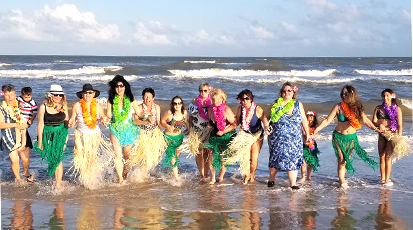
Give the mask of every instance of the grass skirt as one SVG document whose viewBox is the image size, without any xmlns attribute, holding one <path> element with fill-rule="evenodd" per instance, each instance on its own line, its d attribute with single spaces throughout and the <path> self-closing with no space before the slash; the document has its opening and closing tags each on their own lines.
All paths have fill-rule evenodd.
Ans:
<svg viewBox="0 0 413 230">
<path fill-rule="evenodd" d="M 118 140 L 122 147 L 124 147 L 127 145 L 131 145 L 135 144 L 135 143 L 138 138 L 140 131 L 139 127 L 138 126 L 128 122 L 125 123 L 121 122 L 114 122 L 109 124 L 110 131 Z"/>
<path fill-rule="evenodd" d="M 68 128 L 65 127 L 64 124 L 57 126 L 44 126 L 42 140 L 43 150 L 38 148 L 38 141 L 35 142 L 34 146 L 34 150 L 39 153 L 42 159 L 48 163 L 48 167 L 47 171 L 50 177 L 54 174 L 57 167 L 62 161 L 64 157 L 64 153 L 68 153 L 68 151 L 64 149 L 66 145 L 66 142 L 68 134 Z"/>
<path fill-rule="evenodd" d="M 189 155 L 191 156 L 195 156 L 199 154 L 199 149 L 204 147 L 204 143 L 208 143 L 209 136 L 211 131 L 207 128 L 204 129 L 196 130 L 195 129 L 191 129 L 191 130 L 188 137 L 188 141 Z"/>
<path fill-rule="evenodd" d="M 73 164 L 73 174 L 78 177 L 80 182 L 87 188 L 92 188 L 98 183 L 103 181 L 104 177 L 103 173 L 113 161 L 114 154 L 111 146 L 109 140 L 105 139 L 101 132 L 88 132 L 82 133 L 75 129 L 74 134 L 75 140 L 74 153 Z"/>
<path fill-rule="evenodd" d="M 248 133 L 241 129 L 240 129 L 239 133 L 235 136 L 229 144 L 229 147 L 222 154 L 226 156 L 223 160 L 223 165 L 229 165 L 233 164 L 238 161 L 241 163 L 239 169 L 242 175 L 250 174 L 250 168 L 251 146 L 259 139 L 262 132 L 258 132 L 254 134 Z"/>
<path fill-rule="evenodd" d="M 400 136 L 394 133 L 383 133 L 385 134 L 381 134 L 387 141 L 391 141 L 394 147 L 393 149 L 392 160 L 392 164 L 404 157 L 409 155 L 410 151 L 410 147 L 406 140 L 407 139 L 403 136 Z"/>
<path fill-rule="evenodd" d="M 311 166 L 313 170 L 313 171 L 317 171 L 318 167 L 320 166 L 319 163 L 318 155 L 320 152 L 317 146 L 317 144 L 315 140 L 314 143 L 315 149 L 313 150 L 310 149 L 308 145 L 304 144 L 303 147 L 303 157 L 306 164 Z"/>
<path fill-rule="evenodd" d="M 125 163 L 131 166 L 138 165 L 142 166 L 149 170 L 153 169 L 157 165 L 158 165 L 162 158 L 164 152 L 167 147 L 167 143 L 164 137 L 164 135 L 158 127 L 153 130 L 145 130 L 141 129 L 141 130 L 137 143 L 133 148 L 129 160 Z"/>
<path fill-rule="evenodd" d="M 378 166 L 378 163 L 373 160 L 371 156 L 368 155 L 366 151 L 362 149 L 358 141 L 357 135 L 356 133 L 352 134 L 346 134 L 346 135 L 338 133 L 337 131 L 334 131 L 332 137 L 332 143 L 337 159 L 338 157 L 338 151 L 336 146 L 336 142 L 337 143 L 343 154 L 344 159 L 346 163 L 345 167 L 349 173 L 355 173 L 355 170 L 352 164 L 353 160 L 354 159 L 350 159 L 352 152 L 353 148 L 356 152 L 358 157 L 369 165 L 374 169 Z M 357 159 L 356 156 L 355 159 Z"/>
<path fill-rule="evenodd" d="M 214 133 L 211 133 L 208 144 L 205 144 L 205 147 L 211 148 L 213 151 L 213 161 L 212 165 L 215 170 L 219 171 L 222 167 L 224 165 L 225 167 L 228 166 L 223 164 L 223 159 L 227 156 L 223 155 L 223 153 L 229 146 L 229 144 L 232 140 L 236 134 L 235 130 L 232 131 L 227 133 L 222 136 L 218 136 Z"/>
<path fill-rule="evenodd" d="M 180 134 L 176 136 L 168 135 L 165 134 L 165 138 L 168 144 L 168 146 L 166 150 L 166 155 L 163 162 L 163 167 L 169 167 L 173 168 L 178 166 L 180 163 L 179 159 L 176 153 L 176 149 L 183 143 L 184 135 L 182 132 Z M 175 164 L 171 166 L 171 161 L 174 157 L 176 160 Z"/>
</svg>

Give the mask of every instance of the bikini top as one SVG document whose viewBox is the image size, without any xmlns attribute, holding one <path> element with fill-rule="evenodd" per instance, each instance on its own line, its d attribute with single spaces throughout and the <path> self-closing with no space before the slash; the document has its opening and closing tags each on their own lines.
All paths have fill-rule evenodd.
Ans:
<svg viewBox="0 0 413 230">
<path fill-rule="evenodd" d="M 337 117 L 338 121 L 341 122 L 345 122 L 350 120 L 344 115 L 340 112 L 339 113 Z"/>
<path fill-rule="evenodd" d="M 377 111 L 377 119 L 386 119 L 390 120 L 390 119 L 389 115 L 385 112 L 379 109 Z"/>
<path fill-rule="evenodd" d="M 183 118 L 180 120 L 176 120 L 173 118 L 172 117 L 171 121 L 168 122 L 168 125 L 174 125 L 172 126 L 176 129 L 182 130 L 186 125 L 185 124 L 185 119 Z"/>
</svg>

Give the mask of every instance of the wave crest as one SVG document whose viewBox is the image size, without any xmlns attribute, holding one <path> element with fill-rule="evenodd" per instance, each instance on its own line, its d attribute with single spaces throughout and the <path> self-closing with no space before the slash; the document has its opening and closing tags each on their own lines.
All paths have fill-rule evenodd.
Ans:
<svg viewBox="0 0 413 230">
<path fill-rule="evenodd" d="M 407 75 L 412 75 L 412 69 L 393 70 L 357 70 L 357 69 L 353 71 L 354 73 L 366 75 L 402 75 L 400 76 Z"/>
</svg>

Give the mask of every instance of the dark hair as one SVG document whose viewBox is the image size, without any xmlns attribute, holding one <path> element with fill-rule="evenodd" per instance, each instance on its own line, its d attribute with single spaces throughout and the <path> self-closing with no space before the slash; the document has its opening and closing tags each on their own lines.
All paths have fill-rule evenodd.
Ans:
<svg viewBox="0 0 413 230">
<path fill-rule="evenodd" d="M 386 92 L 390 94 L 394 94 L 394 91 L 388 88 L 387 88 L 381 92 L 381 96 L 383 99 L 385 92 L 386 94 Z M 391 103 L 393 103 L 397 105 L 397 101 L 396 98 L 392 98 L 391 101 Z"/>
<path fill-rule="evenodd" d="M 8 92 L 15 91 L 15 87 L 13 85 L 9 84 L 6 84 L 2 86 L 2 91 L 4 92 Z"/>
<path fill-rule="evenodd" d="M 292 88 L 296 87 L 289 82 L 287 82 L 283 84 L 281 88 L 279 93 L 279 97 L 282 97 L 282 92 L 283 94 L 284 89 L 286 86 L 290 86 Z M 298 90 L 297 92 L 293 90 L 294 93 L 292 99 L 295 99 L 293 100 L 297 99 Z"/>
<path fill-rule="evenodd" d="M 254 96 L 252 92 L 248 89 L 245 89 L 243 90 L 238 94 L 236 99 L 239 100 L 237 99 L 242 99 L 243 94 L 244 95 L 248 96 L 251 100 L 252 103 Z"/>
<path fill-rule="evenodd" d="M 31 87 L 23 87 L 21 90 L 21 94 L 24 95 L 31 95 L 32 94 L 32 90 Z"/>
<path fill-rule="evenodd" d="M 306 115 L 307 119 L 309 116 L 313 116 L 314 117 L 313 124 L 310 125 L 310 128 L 316 128 L 318 124 L 317 115 Z"/>
<path fill-rule="evenodd" d="M 364 108 L 359 98 L 358 99 L 358 94 L 356 90 L 353 86 L 349 85 L 345 85 L 341 91 L 340 95 L 343 101 L 347 103 L 348 104 L 351 111 L 354 112 L 357 118 L 357 119 L 361 120 L 361 115 L 363 111 L 364 113 Z M 346 89 L 348 93 L 348 96 L 344 98 L 344 89 Z"/>
<path fill-rule="evenodd" d="M 151 93 L 154 99 L 155 97 L 155 93 L 154 89 L 153 89 L 149 87 L 150 88 L 145 88 L 142 92 L 142 97 L 144 97 L 145 93 Z"/>
<path fill-rule="evenodd" d="M 184 103 L 181 97 L 180 96 L 176 96 L 172 98 L 170 105 L 171 110 L 172 114 L 175 114 L 176 110 L 175 109 L 173 103 L 175 99 L 180 99 L 182 103 L 181 112 L 183 115 L 184 113 L 185 108 Z"/>
<path fill-rule="evenodd" d="M 113 100 L 116 95 L 117 95 L 116 90 L 116 86 L 118 82 L 122 82 L 125 88 L 125 92 L 124 95 L 129 98 L 131 102 L 134 100 L 130 85 L 124 78 L 124 77 L 120 75 L 117 75 L 108 83 L 110 88 L 108 92 L 109 97 L 108 98 L 109 102 L 112 104 L 113 104 Z"/>
</svg>

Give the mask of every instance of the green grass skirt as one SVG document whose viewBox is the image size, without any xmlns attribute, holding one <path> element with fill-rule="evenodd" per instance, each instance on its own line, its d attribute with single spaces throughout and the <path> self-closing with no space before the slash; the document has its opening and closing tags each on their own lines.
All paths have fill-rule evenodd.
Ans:
<svg viewBox="0 0 413 230">
<path fill-rule="evenodd" d="M 317 171 L 317 170 L 320 165 L 319 166 L 319 161 L 318 154 L 320 154 L 320 152 L 317 146 L 317 144 L 315 140 L 314 143 L 315 149 L 313 150 L 310 149 L 308 145 L 304 144 L 303 147 L 303 157 L 306 164 L 311 166 L 313 170 L 313 171 Z"/>
<path fill-rule="evenodd" d="M 183 143 L 184 135 L 182 132 L 180 134 L 176 136 L 168 135 L 165 134 L 165 138 L 167 143 L 168 143 L 168 146 L 165 152 L 166 152 L 166 155 L 163 162 L 163 168 L 168 167 L 174 168 L 175 167 L 179 165 L 180 163 L 179 159 L 176 153 L 176 149 Z M 171 161 L 174 157 L 176 160 L 175 164 L 171 166 Z"/>
<path fill-rule="evenodd" d="M 227 133 L 222 136 L 218 136 L 214 133 L 211 133 L 209 139 L 209 143 L 204 146 L 213 150 L 213 161 L 212 165 L 214 169 L 218 171 L 222 168 L 223 164 L 223 159 L 226 156 L 221 154 L 228 148 L 231 141 L 235 136 L 236 134 L 235 130 L 232 131 Z M 228 165 L 224 165 L 225 167 Z"/>
</svg>

